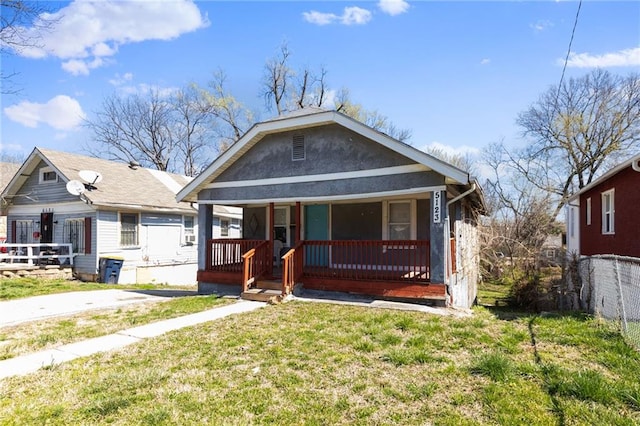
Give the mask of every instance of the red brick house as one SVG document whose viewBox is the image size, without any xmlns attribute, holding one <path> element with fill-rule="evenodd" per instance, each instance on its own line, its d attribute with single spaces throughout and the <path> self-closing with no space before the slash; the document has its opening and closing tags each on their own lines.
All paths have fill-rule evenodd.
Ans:
<svg viewBox="0 0 640 426">
<path fill-rule="evenodd" d="M 640 154 L 616 166 L 569 198 L 567 210 L 567 252 L 584 256 L 603 254 L 612 254 L 640 258 Z"/>
</svg>

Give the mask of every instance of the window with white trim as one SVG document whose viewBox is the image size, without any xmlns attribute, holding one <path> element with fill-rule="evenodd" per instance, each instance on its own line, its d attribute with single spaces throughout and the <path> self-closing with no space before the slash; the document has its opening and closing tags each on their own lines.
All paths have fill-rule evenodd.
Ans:
<svg viewBox="0 0 640 426">
<path fill-rule="evenodd" d="M 601 193 L 602 199 L 602 234 L 614 234 L 614 216 L 615 212 L 614 195 L 614 189 Z"/>
<path fill-rule="evenodd" d="M 43 167 L 39 169 L 39 184 L 53 183 L 58 182 L 58 176 L 56 172 L 50 167 Z"/>
<path fill-rule="evenodd" d="M 184 232 L 184 241 L 185 245 L 192 245 L 196 243 L 195 224 L 195 218 L 192 216 L 184 216 L 183 222 Z"/>
<path fill-rule="evenodd" d="M 138 245 L 138 224 L 139 220 L 137 214 L 120 213 L 120 246 L 125 247 L 130 247 Z"/>
<path fill-rule="evenodd" d="M 591 197 L 588 197 L 586 200 L 586 225 L 591 225 L 592 219 L 592 214 Z"/>
<path fill-rule="evenodd" d="M 416 239 L 417 234 L 416 221 L 416 204 L 415 200 L 404 200 L 402 201 L 389 201 L 385 203 L 385 209 L 383 217 L 383 239 L 390 240 L 409 240 Z"/>
<path fill-rule="evenodd" d="M 72 249 L 73 253 L 80 254 L 84 254 L 85 248 L 85 218 L 73 218 L 71 219 L 65 219 L 63 231 L 64 237 L 64 242 L 72 244 Z"/>
</svg>

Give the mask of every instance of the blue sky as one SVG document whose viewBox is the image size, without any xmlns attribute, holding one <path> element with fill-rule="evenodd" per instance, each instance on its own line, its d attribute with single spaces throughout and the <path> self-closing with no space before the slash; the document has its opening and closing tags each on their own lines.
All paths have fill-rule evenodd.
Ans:
<svg viewBox="0 0 640 426">
<path fill-rule="evenodd" d="M 91 133 L 81 126 L 83 117 L 91 119 L 105 97 L 115 93 L 143 92 L 151 87 L 171 90 L 193 82 L 205 85 L 215 70 L 222 69 L 227 74 L 229 91 L 262 119 L 270 117 L 259 94 L 265 60 L 274 56 L 284 40 L 292 53 L 291 67 L 327 68 L 329 89 L 348 88 L 354 101 L 388 116 L 398 127 L 412 129 L 411 143 L 418 148 L 443 145 L 453 152 L 476 153 L 484 146 L 501 139 L 514 146 L 524 143 L 515 124 L 516 115 L 536 100 L 542 92 L 559 82 L 578 6 L 575 1 L 496 2 L 362 1 L 299 2 L 295 1 L 218 2 L 105 0 L 47 3 L 47 7 L 59 18 L 57 28 L 44 36 L 42 47 L 2 57 L 3 72 L 18 72 L 12 82 L 23 90 L 17 95 L 2 96 L 0 146 L 3 152 L 26 156 L 35 146 L 82 153 L 91 140 Z M 582 75 L 599 66 L 623 75 L 640 71 L 640 2 L 583 1 L 565 78 Z"/>
</svg>

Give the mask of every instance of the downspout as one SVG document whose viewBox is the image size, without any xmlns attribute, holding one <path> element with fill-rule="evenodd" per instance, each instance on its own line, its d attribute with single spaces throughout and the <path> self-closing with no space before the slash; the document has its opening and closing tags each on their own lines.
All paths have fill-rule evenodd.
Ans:
<svg viewBox="0 0 640 426">
<path fill-rule="evenodd" d="M 640 159 L 638 159 L 636 160 L 631 162 L 631 166 L 634 171 L 639 172 L 640 172 Z"/>
<path fill-rule="evenodd" d="M 445 254 L 447 272 L 450 271 L 453 275 L 452 266 L 452 260 L 450 252 L 451 249 L 449 231 L 450 233 L 450 219 L 448 214 L 450 205 L 460 200 L 474 192 L 477 188 L 476 182 L 473 182 L 470 189 L 455 197 L 446 203 L 447 219 L 444 231 L 445 232 L 444 239 L 446 243 L 446 247 Z M 450 280 L 451 276 L 447 276 L 447 283 L 449 288 L 451 285 Z M 450 297 L 454 297 L 452 293 L 450 293 Z"/>
</svg>

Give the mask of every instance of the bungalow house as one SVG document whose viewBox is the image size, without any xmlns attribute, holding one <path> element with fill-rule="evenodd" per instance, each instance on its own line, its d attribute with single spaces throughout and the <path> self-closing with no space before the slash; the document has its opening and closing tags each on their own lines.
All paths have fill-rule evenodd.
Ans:
<svg viewBox="0 0 640 426">
<path fill-rule="evenodd" d="M 118 283 L 166 283 L 181 284 L 194 283 L 197 266 L 197 236 L 198 232 L 197 207 L 191 202 L 176 202 L 175 195 L 191 179 L 187 177 L 112 161 L 40 148 L 35 148 L 10 181 L 2 193 L 3 210 L 7 213 L 8 230 L 7 247 L 16 244 L 40 248 L 58 244 L 70 244 L 72 253 L 55 253 L 46 260 L 54 259 L 61 263 L 72 263 L 74 274 L 81 279 L 90 281 L 100 279 L 100 258 L 115 258 L 122 260 Z M 217 213 L 216 221 L 228 224 L 226 232 L 216 231 L 218 236 L 240 237 L 241 210 L 217 206 L 208 211 Z"/>
<path fill-rule="evenodd" d="M 567 242 L 567 253 L 582 256 L 586 256 L 602 254 L 612 254 L 640 258 L 640 229 L 637 224 L 640 201 L 640 155 L 636 155 L 613 168 L 569 198 L 566 210 Z"/>
<path fill-rule="evenodd" d="M 200 292 L 218 291 L 231 285 L 249 299 L 253 293 L 264 294 L 270 291 L 286 296 L 297 284 L 309 289 L 346 292 L 394 298 L 407 298 L 469 308 L 476 298 L 478 274 L 478 251 L 476 220 L 485 207 L 480 187 L 464 171 L 375 130 L 339 112 L 307 108 L 292 114 L 256 124 L 205 170 L 177 194 L 177 201 L 198 203 L 199 241 L 197 278 Z M 213 206 L 220 204 L 243 208 L 243 239 L 222 241 L 213 237 L 210 230 Z"/>
</svg>

